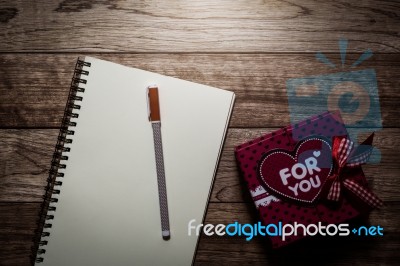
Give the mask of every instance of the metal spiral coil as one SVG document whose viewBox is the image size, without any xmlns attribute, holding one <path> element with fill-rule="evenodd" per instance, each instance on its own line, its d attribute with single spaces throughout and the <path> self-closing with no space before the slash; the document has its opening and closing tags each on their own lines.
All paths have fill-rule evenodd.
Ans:
<svg viewBox="0 0 400 266">
<path fill-rule="evenodd" d="M 70 152 L 70 147 L 64 147 L 64 144 L 72 143 L 70 136 L 74 135 L 75 131 L 70 129 L 70 127 L 75 127 L 78 123 L 71 121 L 71 118 L 78 118 L 79 114 L 74 112 L 74 110 L 79 110 L 81 106 L 77 102 L 83 101 L 83 97 L 77 95 L 78 92 L 82 93 L 86 90 L 78 85 L 82 84 L 86 84 L 87 80 L 81 77 L 89 75 L 89 71 L 81 69 L 84 67 L 90 67 L 92 63 L 78 59 L 76 63 L 68 97 L 67 103 L 65 108 L 61 126 L 52 159 L 46 186 L 45 185 L 44 191 L 43 202 L 42 202 L 37 223 L 37 227 L 33 241 L 31 261 L 32 264 L 43 262 L 44 258 L 40 255 L 44 255 L 46 251 L 45 247 L 48 243 L 48 240 L 43 240 L 40 238 L 50 236 L 50 232 L 43 232 L 43 229 L 47 229 L 52 227 L 51 220 L 53 220 L 56 207 L 50 204 L 56 204 L 59 199 L 52 196 L 54 195 L 60 194 L 60 186 L 62 186 L 62 181 L 56 179 L 64 177 L 64 173 L 57 171 L 60 169 L 64 169 L 68 166 L 63 161 L 68 160 L 68 156 L 62 154 L 66 152 Z"/>
</svg>

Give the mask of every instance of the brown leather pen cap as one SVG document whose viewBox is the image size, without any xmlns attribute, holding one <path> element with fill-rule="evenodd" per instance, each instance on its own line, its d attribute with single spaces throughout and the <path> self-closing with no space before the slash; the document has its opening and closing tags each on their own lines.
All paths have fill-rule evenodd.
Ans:
<svg viewBox="0 0 400 266">
<path fill-rule="evenodd" d="M 150 87 L 148 88 L 149 108 L 150 113 L 149 116 L 149 120 L 153 122 L 161 120 L 160 115 L 159 96 L 158 91 L 158 87 L 154 86 L 155 87 Z"/>
</svg>

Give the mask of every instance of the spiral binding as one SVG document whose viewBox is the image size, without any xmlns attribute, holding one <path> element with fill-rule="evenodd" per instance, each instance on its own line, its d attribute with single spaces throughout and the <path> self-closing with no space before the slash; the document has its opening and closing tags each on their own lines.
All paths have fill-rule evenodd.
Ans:
<svg viewBox="0 0 400 266">
<path fill-rule="evenodd" d="M 70 152 L 70 147 L 64 147 L 64 144 L 72 143 L 72 139 L 68 137 L 75 134 L 75 132 L 69 128 L 76 126 L 76 122 L 71 121 L 71 118 L 78 118 L 79 114 L 74 112 L 74 110 L 79 110 L 81 106 L 77 102 L 82 101 L 83 97 L 77 95 L 78 92 L 82 93 L 86 90 L 78 85 L 82 84 L 86 84 L 87 80 L 80 77 L 89 75 L 89 71 L 81 69 L 84 67 L 90 67 L 91 63 L 78 59 L 76 63 L 68 97 L 67 103 L 65 108 L 61 126 L 52 159 L 44 195 L 40 210 L 33 242 L 31 261 L 32 265 L 43 262 L 44 258 L 42 256 L 46 251 L 45 247 L 48 241 L 41 238 L 50 236 L 50 232 L 43 232 L 43 229 L 52 228 L 51 220 L 54 219 L 54 212 L 56 211 L 56 207 L 49 204 L 56 204 L 59 200 L 52 195 L 59 194 L 61 193 L 59 187 L 63 184 L 58 178 L 64 177 L 64 173 L 57 171 L 60 169 L 66 169 L 66 164 L 62 162 L 68 160 L 68 157 L 62 153 Z"/>
</svg>

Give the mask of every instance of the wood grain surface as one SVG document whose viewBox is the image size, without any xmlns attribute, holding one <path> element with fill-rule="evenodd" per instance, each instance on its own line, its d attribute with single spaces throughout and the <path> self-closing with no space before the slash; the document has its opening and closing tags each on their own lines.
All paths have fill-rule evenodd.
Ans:
<svg viewBox="0 0 400 266">
<path fill-rule="evenodd" d="M 229 90 L 236 92 L 236 102 L 208 208 L 205 223 L 258 222 L 257 212 L 238 172 L 233 152 L 236 145 L 290 123 L 286 82 L 291 79 L 353 71 L 372 70 L 376 72 L 376 83 L 379 93 L 370 97 L 379 100 L 383 128 L 365 129 L 357 141 L 361 141 L 372 130 L 376 130 L 375 144 L 381 153 L 381 162 L 363 167 L 371 188 L 386 202 L 384 207 L 371 213 L 369 218 L 352 221 L 355 225 L 367 223 L 384 227 L 384 237 L 310 238 L 280 250 L 272 250 L 267 239 L 258 237 L 248 242 L 242 237 L 213 237 L 201 236 L 195 261 L 195 265 L 343 265 L 398 265 L 400 242 L 400 163 L 400 129 L 398 124 L 400 93 L 400 1 L 330 1 L 308 0 L 222 1 L 128 1 L 108 0 L 0 1 L 0 266 L 28 266 L 33 234 L 47 176 L 68 92 L 76 57 L 88 55 L 151 71 Z M 337 41 L 342 38 L 349 39 L 346 59 L 343 66 Z M 375 54 L 357 67 L 350 67 L 368 48 Z M 315 54 L 322 51 L 337 67 L 332 68 L 318 61 Z M 323 101 L 306 107 L 317 111 L 325 106 Z M 360 102 L 367 100 L 361 96 Z"/>
<path fill-rule="evenodd" d="M 367 47 L 379 52 L 399 52 L 399 34 L 398 11 L 400 4 L 395 1 L 335 1 L 297 0 L 287 1 L 283 0 L 261 1 L 214 1 L 210 0 L 198 1 L 147 1 L 77 0 L 49 1 L 43 0 L 33 1 L 16 0 L 18 1 L 2 1 L 0 7 L 0 31 L 3 36 L 0 46 L 0 52 L 74 52 L 78 51 L 149 52 L 312 52 L 318 50 L 337 52 L 337 39 L 342 38 L 353 39 L 352 52 Z"/>
</svg>

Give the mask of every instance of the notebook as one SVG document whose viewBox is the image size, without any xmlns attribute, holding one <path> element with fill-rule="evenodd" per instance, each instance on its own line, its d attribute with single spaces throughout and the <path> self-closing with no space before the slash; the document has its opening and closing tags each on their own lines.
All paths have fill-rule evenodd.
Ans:
<svg viewBox="0 0 400 266">
<path fill-rule="evenodd" d="M 232 92 L 113 63 L 90 57 L 77 61 L 62 126 L 53 158 L 44 202 L 41 210 L 33 258 L 36 265 L 190 265 L 194 258 L 198 237 L 188 234 L 188 222 L 194 218 L 200 224 L 203 220 L 232 110 L 235 96 Z M 149 121 L 146 90 L 150 84 L 158 84 L 162 123 L 161 130 L 162 136 L 171 237 L 167 242 L 161 236 L 161 225 L 152 127 Z"/>
</svg>

